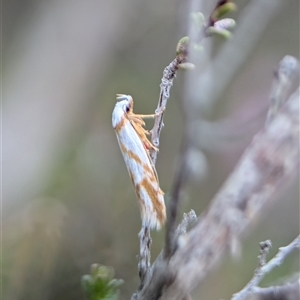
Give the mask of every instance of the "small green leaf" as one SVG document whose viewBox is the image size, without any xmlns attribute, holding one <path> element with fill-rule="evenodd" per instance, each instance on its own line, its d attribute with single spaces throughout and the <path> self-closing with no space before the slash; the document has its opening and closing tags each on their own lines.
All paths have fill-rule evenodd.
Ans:
<svg viewBox="0 0 300 300">
<path fill-rule="evenodd" d="M 177 55 L 182 54 L 186 54 L 187 52 L 187 50 L 189 42 L 189 38 L 190 37 L 186 36 L 182 38 L 181 38 L 178 43 L 176 47 L 176 53 Z"/>
<path fill-rule="evenodd" d="M 202 45 L 200 44 L 193 44 L 193 46 L 194 50 L 198 52 L 202 52 L 204 49 Z"/>
<path fill-rule="evenodd" d="M 200 12 L 192 12 L 191 15 L 190 15 L 194 26 L 195 26 L 197 31 L 201 31 L 204 23 L 205 22 L 205 18 L 203 14 Z"/>
<path fill-rule="evenodd" d="M 93 284 L 94 284 L 94 282 L 91 276 L 89 275 L 84 275 L 81 280 L 82 286 L 85 293 L 89 295 L 91 293 Z"/>
<path fill-rule="evenodd" d="M 207 34 L 210 35 L 217 35 L 222 37 L 226 39 L 232 38 L 230 37 L 232 36 L 231 32 L 225 29 L 219 28 L 213 27 L 215 26 L 211 26 L 207 28 Z"/>
<path fill-rule="evenodd" d="M 104 266 L 97 264 L 93 264 L 91 267 L 91 275 L 84 275 L 81 280 L 83 289 L 87 296 L 88 300 L 117 300 L 119 295 L 119 291 L 118 289 L 121 284 L 123 284 L 123 280 L 119 279 L 114 279 L 114 272 L 113 268 Z"/>
<path fill-rule="evenodd" d="M 182 63 L 178 65 L 178 69 L 184 70 L 188 71 L 186 70 L 191 70 L 195 69 L 195 65 L 191 63 L 187 62 L 183 63 Z"/>
<path fill-rule="evenodd" d="M 121 286 L 124 282 L 124 280 L 120 279 L 114 279 L 109 282 L 109 286 L 113 289 L 115 289 Z"/>
<path fill-rule="evenodd" d="M 214 12 L 212 13 L 211 18 L 215 21 L 219 20 L 221 18 L 226 14 L 228 13 L 236 10 L 236 6 L 235 3 L 229 2 L 226 3 L 216 8 Z"/>
<path fill-rule="evenodd" d="M 226 18 L 222 19 L 214 23 L 214 27 L 219 29 L 223 29 L 228 30 L 233 29 L 236 25 L 236 23 L 234 19 L 230 18 Z"/>
</svg>

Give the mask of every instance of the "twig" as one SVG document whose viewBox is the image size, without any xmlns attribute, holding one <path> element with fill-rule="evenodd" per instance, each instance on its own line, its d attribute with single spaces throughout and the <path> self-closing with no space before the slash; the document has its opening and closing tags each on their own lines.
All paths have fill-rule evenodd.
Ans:
<svg viewBox="0 0 300 300">
<path fill-rule="evenodd" d="M 241 300 L 245 299 L 249 294 L 253 293 L 255 286 L 256 288 L 263 278 L 276 267 L 281 265 L 287 256 L 291 254 L 295 249 L 300 249 L 300 234 L 297 238 L 288 245 L 284 247 L 279 248 L 278 254 L 271 260 L 265 265 L 265 256 L 269 248 L 269 243 L 265 248 L 261 250 L 264 253 L 260 256 L 259 263 L 259 267 L 255 270 L 255 274 L 248 284 L 238 293 L 234 295 L 231 299 L 234 300 Z M 263 255 L 263 266 L 261 263 L 261 258 Z"/>
<path fill-rule="evenodd" d="M 176 235 L 179 236 L 183 234 L 186 234 L 187 230 L 189 226 L 197 221 L 197 217 L 195 211 L 193 210 L 189 211 L 191 212 L 185 213 L 184 212 L 183 217 L 181 222 L 178 226 L 176 230 Z"/>
<path fill-rule="evenodd" d="M 138 289 L 140 291 L 143 287 L 146 277 L 147 276 L 151 266 L 151 250 L 150 252 L 152 241 L 149 228 L 143 225 L 139 234 L 140 242 L 140 253 L 138 267 L 139 274 L 140 280 L 140 285 Z"/>
<path fill-rule="evenodd" d="M 290 56 L 285 56 L 283 60 L 280 63 L 278 70 L 275 74 L 275 78 L 274 80 L 270 98 L 271 103 L 266 122 L 269 123 L 273 119 L 277 112 L 282 106 L 289 93 L 290 89 L 293 79 L 298 71 L 298 61 L 294 57 Z"/>
<path fill-rule="evenodd" d="M 179 237 L 182 235 L 186 234 L 188 227 L 196 223 L 197 219 L 197 218 L 196 214 L 194 210 L 192 210 L 188 213 L 184 213 L 181 221 L 175 231 L 175 228 L 170 228 L 169 229 L 168 224 L 173 224 L 175 227 L 175 219 L 173 214 L 173 221 L 167 224 L 167 228 L 166 241 L 165 248 L 163 252 L 164 256 L 164 259 L 167 260 L 171 257 L 176 250 L 177 242 Z M 175 204 L 170 206 L 172 207 L 171 208 L 178 207 L 176 206 L 176 201 Z M 177 209 L 176 212 L 177 214 Z"/>
<path fill-rule="evenodd" d="M 269 252 L 272 246 L 272 244 L 270 240 L 266 240 L 268 241 L 261 242 L 260 245 L 260 253 L 262 253 L 258 256 L 259 262 L 259 269 L 266 264 L 266 259 L 267 255 Z"/>
<path fill-rule="evenodd" d="M 157 108 L 155 112 L 158 113 L 166 108 L 167 102 L 170 96 L 170 90 L 173 84 L 173 81 L 176 75 L 178 69 L 178 65 L 185 61 L 186 56 L 182 54 L 176 56 L 174 60 L 165 68 L 163 72 L 163 76 L 161 80 L 160 89 L 160 93 Z M 158 149 L 160 144 L 159 140 L 161 131 L 163 126 L 163 120 L 164 112 L 160 113 L 155 119 L 154 126 L 151 132 L 151 141 L 153 145 Z M 152 160 L 154 165 L 156 164 L 157 156 L 157 151 L 151 148 L 150 152 L 150 156 Z"/>
</svg>

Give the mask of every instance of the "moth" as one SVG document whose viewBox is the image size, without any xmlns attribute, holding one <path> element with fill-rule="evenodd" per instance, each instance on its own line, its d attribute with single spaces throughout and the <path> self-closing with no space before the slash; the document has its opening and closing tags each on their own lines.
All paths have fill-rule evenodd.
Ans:
<svg viewBox="0 0 300 300">
<path fill-rule="evenodd" d="M 143 126 L 145 125 L 144 118 L 154 118 L 156 114 L 146 115 L 142 115 L 133 113 L 133 98 L 129 95 L 117 94 L 118 101 L 115 105 L 112 115 L 112 125 L 115 131 L 120 148 L 130 177 L 135 189 L 136 195 L 138 199 L 141 213 L 142 224 L 152 229 L 160 229 L 166 221 L 166 212 L 164 200 L 164 193 L 160 188 L 157 173 L 149 155 L 149 149 L 157 150 L 147 137 L 149 133 Z"/>
</svg>

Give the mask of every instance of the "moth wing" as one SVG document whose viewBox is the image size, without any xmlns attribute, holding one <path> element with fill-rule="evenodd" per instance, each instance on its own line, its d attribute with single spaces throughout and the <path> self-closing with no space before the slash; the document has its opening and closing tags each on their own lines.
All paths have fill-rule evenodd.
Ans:
<svg viewBox="0 0 300 300">
<path fill-rule="evenodd" d="M 143 222 L 151 227 L 159 229 L 164 222 L 166 217 L 163 193 L 159 186 L 157 174 L 148 152 L 145 148 L 135 129 L 127 119 L 124 125 L 117 133 L 117 137 L 125 163 L 136 191 L 140 204 Z"/>
</svg>

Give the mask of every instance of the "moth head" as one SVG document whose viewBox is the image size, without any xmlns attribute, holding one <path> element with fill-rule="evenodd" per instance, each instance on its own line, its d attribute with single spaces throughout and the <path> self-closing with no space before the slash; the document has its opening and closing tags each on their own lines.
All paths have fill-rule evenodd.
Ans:
<svg viewBox="0 0 300 300">
<path fill-rule="evenodd" d="M 118 103 L 117 101 L 116 106 L 121 107 L 125 114 L 126 113 L 132 112 L 133 108 L 133 100 L 131 96 L 130 95 L 118 94 L 117 93 L 117 97 Z"/>
</svg>

